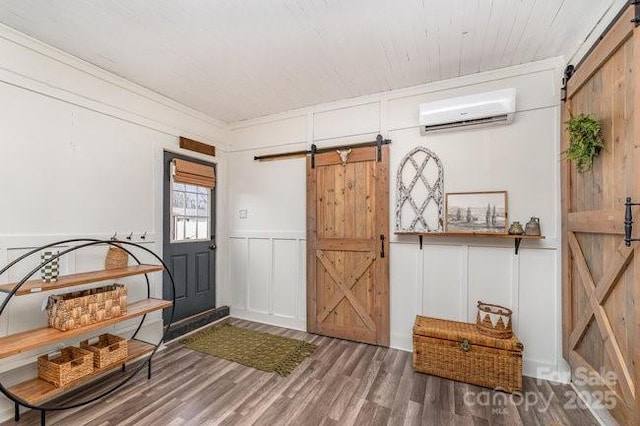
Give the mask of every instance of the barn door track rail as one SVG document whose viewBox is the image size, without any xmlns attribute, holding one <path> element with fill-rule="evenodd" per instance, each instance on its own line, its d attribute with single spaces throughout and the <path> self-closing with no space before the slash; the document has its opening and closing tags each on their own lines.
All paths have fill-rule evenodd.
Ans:
<svg viewBox="0 0 640 426">
<path fill-rule="evenodd" d="M 341 146 L 335 146 L 323 148 L 319 148 L 313 143 L 310 150 L 303 150 L 290 152 L 286 153 L 270 154 L 259 156 L 254 156 L 254 161 L 271 161 L 283 159 L 300 158 L 310 155 L 311 157 L 311 167 L 315 169 L 315 155 L 326 152 L 331 152 L 337 150 L 344 150 L 363 147 L 377 147 L 377 160 L 379 163 L 382 159 L 382 146 L 392 143 L 390 139 L 383 139 L 382 135 L 378 134 L 375 141 L 359 143 Z"/>
</svg>

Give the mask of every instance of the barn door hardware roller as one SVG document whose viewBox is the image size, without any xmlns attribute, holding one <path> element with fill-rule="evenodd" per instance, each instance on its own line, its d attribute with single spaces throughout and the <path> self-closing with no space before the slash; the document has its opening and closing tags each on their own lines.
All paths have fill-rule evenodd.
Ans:
<svg viewBox="0 0 640 426">
<path fill-rule="evenodd" d="M 269 161 L 282 159 L 299 158 L 305 157 L 310 154 L 311 158 L 311 167 L 315 169 L 315 155 L 320 153 L 340 151 L 354 148 L 369 147 L 376 147 L 377 151 L 377 160 L 378 162 L 382 161 L 382 146 L 392 143 L 390 139 L 385 139 L 379 134 L 377 136 L 375 141 L 369 142 L 358 143 L 350 145 L 326 147 L 327 148 L 319 148 L 313 143 L 310 150 L 303 150 L 286 153 L 272 154 L 258 156 L 254 156 L 254 161 Z"/>
<path fill-rule="evenodd" d="M 635 14 L 634 18 L 630 21 L 637 27 L 640 23 L 640 0 L 630 0 L 630 4 L 635 6 Z"/>
<path fill-rule="evenodd" d="M 624 241 L 626 247 L 630 247 L 632 241 L 640 241 L 640 239 L 636 238 L 632 238 L 633 217 L 632 214 L 632 206 L 636 206 L 640 205 L 640 203 L 633 203 L 631 198 L 627 197 L 625 201 L 624 235 L 625 235 Z"/>
<path fill-rule="evenodd" d="M 561 101 L 565 102 L 567 99 L 567 84 L 570 79 L 573 75 L 575 71 L 575 66 L 570 64 L 566 67 L 564 71 L 564 75 L 562 80 L 561 95 Z"/>
</svg>

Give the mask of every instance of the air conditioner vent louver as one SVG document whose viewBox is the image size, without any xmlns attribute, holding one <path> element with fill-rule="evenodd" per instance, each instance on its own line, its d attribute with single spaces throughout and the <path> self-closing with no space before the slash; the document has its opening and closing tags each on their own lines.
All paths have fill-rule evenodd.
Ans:
<svg viewBox="0 0 640 426">
<path fill-rule="evenodd" d="M 433 125 L 425 125 L 424 127 L 425 131 L 432 131 L 449 129 L 459 127 L 473 126 L 485 124 L 500 123 L 506 123 L 508 120 L 508 115 L 506 114 L 501 115 L 469 120 L 463 120 L 449 123 Z"/>
<path fill-rule="evenodd" d="M 515 110 L 515 89 L 503 89 L 495 91 L 436 101 L 420 105 L 420 122 L 423 131 L 428 132 L 466 127 L 505 124 L 512 123 Z"/>
</svg>

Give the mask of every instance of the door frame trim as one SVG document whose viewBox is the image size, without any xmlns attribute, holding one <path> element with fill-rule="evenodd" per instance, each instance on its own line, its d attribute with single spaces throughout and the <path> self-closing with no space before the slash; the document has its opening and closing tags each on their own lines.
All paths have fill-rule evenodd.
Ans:
<svg viewBox="0 0 640 426">
<path fill-rule="evenodd" d="M 159 243 L 163 250 L 161 250 L 163 261 L 169 265 L 165 258 L 168 251 L 164 249 L 166 244 L 182 244 L 180 243 L 169 243 L 171 230 L 165 230 L 165 198 L 165 179 L 170 172 L 170 168 L 165 167 L 165 157 L 167 153 L 174 157 L 213 167 L 217 177 L 218 171 L 218 163 L 207 159 L 202 159 L 197 156 L 193 156 L 189 153 L 178 152 L 174 150 L 166 148 L 161 148 L 159 153 L 160 157 L 160 162 L 161 178 L 159 183 L 161 196 L 159 217 L 162 231 L 162 237 Z M 210 223 L 209 235 L 215 236 L 211 241 L 217 244 L 218 236 L 217 227 L 219 222 L 217 217 L 218 213 L 218 179 L 216 179 L 216 185 L 212 190 L 211 203 L 212 215 Z M 213 285 L 213 308 L 208 309 L 177 321 L 176 322 L 186 321 L 192 318 L 196 318 L 205 313 L 223 307 L 218 305 L 218 281 L 217 277 L 220 264 L 218 254 L 216 253 L 214 262 Z M 163 296 L 164 297 L 164 273 L 161 284 Z M 194 242 L 203 242 L 206 240 L 198 240 Z"/>
</svg>

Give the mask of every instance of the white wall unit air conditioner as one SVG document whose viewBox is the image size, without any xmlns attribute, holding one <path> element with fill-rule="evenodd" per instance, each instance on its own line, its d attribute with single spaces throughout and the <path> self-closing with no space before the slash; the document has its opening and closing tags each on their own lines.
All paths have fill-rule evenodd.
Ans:
<svg viewBox="0 0 640 426">
<path fill-rule="evenodd" d="M 514 88 L 500 90 L 431 102 L 420 105 L 420 121 L 421 129 L 425 132 L 471 126 L 506 124 L 512 123 L 515 110 L 515 100 L 516 92 Z"/>
</svg>

